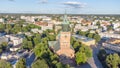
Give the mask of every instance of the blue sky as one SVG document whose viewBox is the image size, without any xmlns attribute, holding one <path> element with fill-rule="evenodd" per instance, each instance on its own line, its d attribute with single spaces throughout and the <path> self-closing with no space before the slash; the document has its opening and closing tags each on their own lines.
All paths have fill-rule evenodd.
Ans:
<svg viewBox="0 0 120 68">
<path fill-rule="evenodd" d="M 120 0 L 0 0 L 0 13 L 44 13 L 53 14 L 51 13 L 57 14 L 61 14 L 65 12 L 66 9 L 67 13 L 74 14 L 120 14 Z"/>
</svg>

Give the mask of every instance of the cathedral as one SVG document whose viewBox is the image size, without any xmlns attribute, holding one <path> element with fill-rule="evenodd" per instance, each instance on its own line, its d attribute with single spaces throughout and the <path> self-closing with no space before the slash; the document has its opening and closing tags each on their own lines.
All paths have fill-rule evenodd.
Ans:
<svg viewBox="0 0 120 68">
<path fill-rule="evenodd" d="M 57 34 L 57 38 L 56 41 L 50 41 L 48 42 L 49 46 L 56 54 L 60 56 L 64 56 L 68 58 L 72 58 L 70 59 L 74 58 L 74 50 L 70 43 L 71 35 L 71 31 L 68 20 L 67 21 L 67 16 L 65 13 L 64 18 L 64 20 L 62 24 L 62 29 L 58 35 Z"/>
</svg>

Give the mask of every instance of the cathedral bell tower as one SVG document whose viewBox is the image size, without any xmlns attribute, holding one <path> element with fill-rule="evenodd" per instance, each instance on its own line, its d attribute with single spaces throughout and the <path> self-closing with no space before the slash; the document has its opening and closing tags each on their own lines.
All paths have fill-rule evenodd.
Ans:
<svg viewBox="0 0 120 68">
<path fill-rule="evenodd" d="M 69 23 L 67 19 L 67 15 L 65 13 L 64 18 L 64 20 L 62 24 L 62 30 L 60 34 L 60 48 L 62 49 L 66 49 L 70 48 L 70 43 L 71 35 Z"/>
</svg>

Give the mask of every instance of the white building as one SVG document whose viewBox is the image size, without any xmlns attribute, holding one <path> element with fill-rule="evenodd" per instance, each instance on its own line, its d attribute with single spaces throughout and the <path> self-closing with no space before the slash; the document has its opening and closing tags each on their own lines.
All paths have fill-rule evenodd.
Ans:
<svg viewBox="0 0 120 68">
<path fill-rule="evenodd" d="M 104 32 L 105 33 L 100 33 L 98 34 L 102 37 L 115 38 L 120 38 L 120 34 L 117 34 Z"/>
<path fill-rule="evenodd" d="M 1 59 L 6 60 L 8 59 L 9 53 L 2 53 L 2 55 L 0 57 Z"/>
<path fill-rule="evenodd" d="M 10 51 L 14 52 L 15 51 L 19 50 L 21 48 L 21 44 L 14 46 L 10 48 Z"/>
<path fill-rule="evenodd" d="M 13 35 L 6 35 L 6 37 L 10 39 L 10 41 L 14 42 L 13 43 L 13 47 L 14 46 L 21 44 L 23 40 L 23 38 L 17 37 Z"/>
<path fill-rule="evenodd" d="M 38 29 L 39 28 L 34 28 L 36 29 L 32 29 L 30 30 L 34 33 L 43 33 L 43 31 Z"/>
<path fill-rule="evenodd" d="M 28 22 L 35 22 L 35 17 L 31 16 L 21 16 L 21 19 L 23 19 L 27 21 Z"/>
<path fill-rule="evenodd" d="M 115 29 L 119 27 L 120 26 L 120 22 L 115 22 L 117 23 L 112 23 L 113 27 L 113 29 Z"/>
<path fill-rule="evenodd" d="M 0 22 L 4 22 L 4 19 L 2 18 L 0 18 Z"/>
<path fill-rule="evenodd" d="M 9 40 L 9 39 L 3 36 L 4 37 L 0 37 L 0 44 L 2 44 L 4 42 L 8 42 Z"/>
</svg>

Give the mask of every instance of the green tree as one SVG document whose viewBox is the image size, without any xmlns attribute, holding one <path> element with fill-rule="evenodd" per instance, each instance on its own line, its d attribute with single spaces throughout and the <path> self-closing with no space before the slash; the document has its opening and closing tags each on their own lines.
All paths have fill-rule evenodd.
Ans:
<svg viewBox="0 0 120 68">
<path fill-rule="evenodd" d="M 97 57 L 98 55 L 98 58 L 102 64 L 104 68 L 105 68 L 109 67 L 106 65 L 106 60 L 107 54 L 104 48 L 101 48 L 99 51 Z"/>
<path fill-rule="evenodd" d="M 75 38 L 73 37 L 71 37 L 71 42 L 70 40 L 71 45 L 73 45 L 75 41 Z"/>
<path fill-rule="evenodd" d="M 2 48 L 2 50 L 6 50 L 6 48 L 8 45 L 8 43 L 6 42 L 2 42 L 1 46 Z"/>
<path fill-rule="evenodd" d="M 0 68 L 12 68 L 12 65 L 8 62 L 4 60 L 0 60 Z"/>
<path fill-rule="evenodd" d="M 20 58 L 16 64 L 16 68 L 26 68 L 26 62 L 24 58 Z"/>
<path fill-rule="evenodd" d="M 28 47 L 27 47 L 30 51 L 33 47 L 32 41 L 28 41 Z"/>
<path fill-rule="evenodd" d="M 48 35 L 48 39 L 51 41 L 54 41 L 56 39 L 55 35 Z"/>
<path fill-rule="evenodd" d="M 81 46 L 81 45 L 77 40 L 75 43 L 74 41 L 73 47 L 75 50 L 75 52 L 77 52 Z"/>
<path fill-rule="evenodd" d="M 77 63 L 78 64 L 85 63 L 91 56 L 92 58 L 92 49 L 89 47 L 82 44 L 82 45 L 79 49 L 79 50 L 76 54 L 76 58 L 75 59 Z"/>
<path fill-rule="evenodd" d="M 109 31 L 113 29 L 113 27 L 111 26 L 107 26 L 107 30 Z"/>
<path fill-rule="evenodd" d="M 76 54 L 76 59 L 75 59 L 78 65 L 81 63 L 85 63 L 87 60 L 87 58 L 85 54 L 86 53 L 78 52 Z"/>
<path fill-rule="evenodd" d="M 5 27 L 5 24 L 0 23 L 0 31 L 4 31 Z"/>
<path fill-rule="evenodd" d="M 63 64 L 60 62 L 56 64 L 56 68 L 70 68 L 70 66 L 68 65 Z"/>
<path fill-rule="evenodd" d="M 100 21 L 98 21 L 96 25 L 99 26 L 100 26 Z"/>
<path fill-rule="evenodd" d="M 34 49 L 34 54 L 35 52 L 36 57 L 42 57 L 42 56 L 46 51 L 46 49 L 43 43 L 40 43 L 36 45 Z"/>
<path fill-rule="evenodd" d="M 88 36 L 89 38 L 93 38 L 93 34 L 91 33 L 89 33 Z"/>
<path fill-rule="evenodd" d="M 109 68 L 120 68 L 118 66 L 120 63 L 120 58 L 118 54 L 114 53 L 113 55 L 111 54 L 107 56 L 106 61 L 107 64 Z"/>
<path fill-rule="evenodd" d="M 6 24 L 6 31 L 5 29 L 6 33 L 10 33 L 10 31 L 12 28 L 11 24 Z"/>
<path fill-rule="evenodd" d="M 92 37 L 97 41 L 95 42 L 99 42 L 101 39 L 100 35 L 96 34 Z"/>
<path fill-rule="evenodd" d="M 79 31 L 79 34 L 83 36 L 87 35 L 86 34 L 85 32 L 81 31 Z"/>
<path fill-rule="evenodd" d="M 42 60 L 39 59 L 37 60 L 33 63 L 31 67 L 34 68 L 49 68 L 49 67 L 46 62 L 46 61 L 42 59 Z"/>
<path fill-rule="evenodd" d="M 2 50 L 3 52 L 1 45 L 0 47 L 0 53 L 2 53 Z"/>
<path fill-rule="evenodd" d="M 105 60 L 107 55 L 106 51 L 105 51 L 102 47 L 98 53 L 98 58 L 102 61 L 104 61 Z"/>
</svg>

